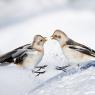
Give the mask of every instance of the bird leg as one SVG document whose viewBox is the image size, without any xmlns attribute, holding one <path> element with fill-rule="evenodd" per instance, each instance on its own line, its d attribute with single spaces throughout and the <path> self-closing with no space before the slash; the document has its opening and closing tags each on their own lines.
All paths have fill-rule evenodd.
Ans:
<svg viewBox="0 0 95 95">
<path fill-rule="evenodd" d="M 65 66 L 59 67 L 58 65 L 56 68 L 57 70 L 61 70 L 65 72 L 66 72 L 66 68 L 70 66 L 71 65 L 67 65 Z"/>
<path fill-rule="evenodd" d="M 44 69 L 49 65 L 45 65 L 41 66 L 34 67 L 39 69 L 36 71 L 41 71 L 39 70 Z"/>
</svg>

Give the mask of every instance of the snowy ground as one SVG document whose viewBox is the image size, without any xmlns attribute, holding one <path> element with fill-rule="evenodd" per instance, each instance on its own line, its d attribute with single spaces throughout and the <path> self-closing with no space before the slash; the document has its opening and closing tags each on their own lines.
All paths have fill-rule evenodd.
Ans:
<svg viewBox="0 0 95 95">
<path fill-rule="evenodd" d="M 87 70 L 70 75 L 61 77 L 62 78 L 55 76 L 61 73 L 61 71 L 54 70 L 56 66 L 61 66 L 65 64 L 63 55 L 59 45 L 56 41 L 51 41 L 49 38 L 49 41 L 45 44 L 44 49 L 45 47 L 45 54 L 43 58 L 43 59 L 39 65 L 46 64 L 48 64 L 48 68 L 46 70 L 47 72 L 43 75 L 38 76 L 40 77 L 35 77 L 35 75 L 31 71 L 20 68 L 18 68 L 14 65 L 4 67 L 0 67 L 0 95 L 64 95 L 95 95 L 95 68 L 90 68 Z M 94 50 L 95 46 L 95 13 L 91 11 L 87 11 L 83 10 L 84 11 L 70 10 L 59 10 L 61 11 L 57 11 L 44 14 L 38 17 L 34 17 L 24 21 L 23 22 L 14 24 L 7 27 L 4 27 L 0 28 L 0 53 L 1 55 L 13 49 L 25 44 L 30 43 L 32 42 L 34 35 L 39 34 L 43 35 L 48 37 L 51 36 L 54 31 L 54 30 L 59 29 L 63 30 L 66 34 L 74 40 L 81 43 L 93 48 Z M 53 80 L 51 81 L 47 81 L 49 79 Z M 46 81 L 48 82 L 44 84 L 42 84 Z M 39 89 L 39 86 L 43 86 L 41 87 Z"/>
<path fill-rule="evenodd" d="M 64 95 L 62 94 L 67 95 L 95 95 L 95 68 L 89 68 L 89 69 L 83 72 L 74 74 L 75 75 L 64 76 L 66 77 L 60 78 L 60 77 L 56 79 L 54 79 L 48 83 L 47 83 L 43 86 L 32 93 L 28 95 Z"/>
</svg>

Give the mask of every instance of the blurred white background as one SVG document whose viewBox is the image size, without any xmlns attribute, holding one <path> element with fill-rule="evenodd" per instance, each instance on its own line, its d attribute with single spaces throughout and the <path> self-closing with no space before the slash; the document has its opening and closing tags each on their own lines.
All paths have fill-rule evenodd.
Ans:
<svg viewBox="0 0 95 95">
<path fill-rule="evenodd" d="M 42 15 L 44 13 L 52 11 L 50 10 L 54 11 L 60 9 L 58 10 L 68 9 L 72 9 L 76 10 L 80 9 L 78 10 L 82 9 L 94 11 L 95 9 L 95 0 L 0 0 L 0 26 L 1 26 L 12 23 L 24 20 L 27 18 L 32 17 L 39 15 Z"/>
<path fill-rule="evenodd" d="M 0 55 L 1 55 L 14 49 L 22 45 L 32 42 L 34 35 L 40 34 L 43 36 L 50 37 L 55 30 L 59 29 L 63 31 L 72 39 L 78 42 L 86 45 L 94 49 L 95 49 L 95 0 L 0 0 Z M 45 45 L 45 53 L 43 59 L 41 63 L 46 64 L 48 64 L 48 67 L 51 67 L 45 74 L 40 77 L 33 77 L 33 73 L 30 71 L 19 69 L 15 67 L 11 68 L 10 66 L 10 68 L 6 66 L 4 67 L 0 67 L 0 95 L 29 95 L 25 93 L 32 90 L 36 87 L 36 86 L 53 77 L 59 72 L 55 69 L 54 65 L 63 65 L 64 61 L 63 54 L 58 43 L 54 41 L 49 40 Z M 43 91 L 43 88 L 38 91 L 39 95 L 58 95 L 60 92 L 60 95 L 90 95 L 95 95 L 95 68 L 84 72 L 80 75 L 78 72 L 75 76 L 67 76 L 69 77 L 64 79 L 64 78 L 54 82 L 50 89 L 50 85 L 45 85 L 47 86 Z M 33 94 L 28 94 L 31 95 L 35 95 L 38 93 L 36 92 Z"/>
<path fill-rule="evenodd" d="M 0 50 L 1 54 L 11 50 L 15 48 L 24 44 L 32 42 L 33 38 L 34 35 L 39 34 L 43 35 L 44 36 L 50 36 L 53 32 L 54 30 L 59 29 L 63 30 L 65 32 L 73 39 L 90 46 L 91 44 L 92 48 L 95 48 L 95 45 L 93 44 L 94 40 L 93 40 L 95 33 L 94 34 L 95 28 L 95 0 L 0 0 Z"/>
</svg>

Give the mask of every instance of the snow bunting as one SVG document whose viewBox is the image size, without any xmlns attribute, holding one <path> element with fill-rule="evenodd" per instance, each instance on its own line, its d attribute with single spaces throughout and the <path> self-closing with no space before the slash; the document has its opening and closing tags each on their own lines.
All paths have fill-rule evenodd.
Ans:
<svg viewBox="0 0 95 95">
<path fill-rule="evenodd" d="M 43 49 L 44 44 L 46 41 L 46 37 L 42 37 L 41 35 L 36 35 L 34 38 L 33 43 L 31 44 L 27 44 L 18 48 L 17 48 L 12 51 L 5 54 L 0 57 L 0 62 L 1 64 L 0 65 L 4 65 L 12 63 L 16 64 L 17 66 L 21 66 L 25 68 L 31 69 L 35 68 L 37 68 L 36 67 L 41 60 L 44 54 L 44 47 Z M 38 69 L 39 67 L 38 72 L 41 68 L 45 68 L 47 66 L 41 66 L 37 67 Z"/>
<path fill-rule="evenodd" d="M 64 68 L 69 66 L 72 65 L 80 65 L 82 63 L 89 62 L 87 61 L 95 60 L 95 51 L 92 49 L 86 46 L 76 42 L 69 38 L 65 33 L 60 30 L 56 30 L 51 37 L 53 39 L 57 40 L 59 43 L 62 49 L 64 55 L 67 61 L 67 66 L 66 66 L 62 68 L 61 67 L 57 69 L 64 69 Z"/>
</svg>

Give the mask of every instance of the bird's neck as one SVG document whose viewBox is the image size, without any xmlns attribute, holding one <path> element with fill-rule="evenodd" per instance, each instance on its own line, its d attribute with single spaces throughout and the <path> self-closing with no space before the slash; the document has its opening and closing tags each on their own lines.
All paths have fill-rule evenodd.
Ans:
<svg viewBox="0 0 95 95">
<path fill-rule="evenodd" d="M 38 51 L 39 52 L 45 51 L 44 50 L 42 46 L 35 46 L 34 44 L 33 49 L 34 49 Z"/>
<path fill-rule="evenodd" d="M 62 41 L 59 41 L 59 43 L 62 49 L 66 44 L 66 42 Z"/>
<path fill-rule="evenodd" d="M 68 38 L 67 38 L 60 40 L 59 43 L 62 49 L 65 45 L 66 47 L 66 44 L 68 40 Z"/>
<path fill-rule="evenodd" d="M 65 43 L 61 45 L 61 48 L 64 48 L 66 45 L 66 43 Z"/>
</svg>

